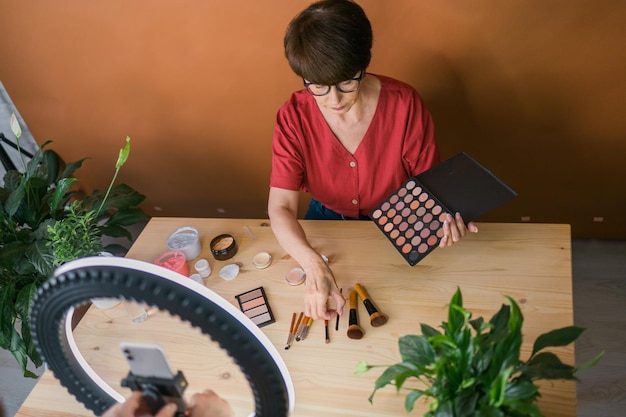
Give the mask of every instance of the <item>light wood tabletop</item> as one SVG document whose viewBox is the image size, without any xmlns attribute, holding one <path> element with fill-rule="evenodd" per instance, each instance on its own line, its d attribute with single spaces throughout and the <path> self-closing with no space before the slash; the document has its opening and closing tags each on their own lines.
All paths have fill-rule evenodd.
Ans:
<svg viewBox="0 0 626 417">
<path fill-rule="evenodd" d="M 301 221 L 312 245 L 328 259 L 345 297 L 357 282 L 366 289 L 374 303 L 390 320 L 382 327 L 371 327 L 365 306 L 359 302 L 359 321 L 366 334 L 359 340 L 349 339 L 346 334 L 348 323 L 347 305 L 336 332 L 334 322 L 329 323 L 330 343 L 325 343 L 323 322 L 314 322 L 305 340 L 294 342 L 289 350 L 284 349 L 293 312 L 302 312 L 304 286 L 289 286 L 285 280 L 287 272 L 298 265 L 277 243 L 266 219 L 152 218 L 126 257 L 151 262 L 167 250 L 166 238 L 180 226 L 192 226 L 198 229 L 202 244 L 201 258 L 208 259 L 213 274 L 203 280 L 205 285 L 235 305 L 235 295 L 260 286 L 264 288 L 276 322 L 261 328 L 278 350 L 286 363 L 295 387 L 295 409 L 291 415 L 298 417 L 405 416 L 404 396 L 391 387 L 377 391 L 372 405 L 367 401 L 383 368 L 374 369 L 362 375 L 355 375 L 355 368 L 360 359 L 372 364 L 390 365 L 400 360 L 397 344 L 399 336 L 419 333 L 421 321 L 437 328 L 447 316 L 447 304 L 458 286 L 462 289 L 465 307 L 476 317 L 490 318 L 510 296 L 518 302 L 524 315 L 522 355 L 527 357 L 537 336 L 546 331 L 573 324 L 573 314 L 570 229 L 568 225 L 478 223 L 479 233 L 469 235 L 453 247 L 436 249 L 414 267 L 410 267 L 375 225 L 367 221 Z M 247 416 L 254 410 L 252 396 L 245 377 L 224 351 L 197 330 L 164 312 L 151 310 L 143 323 L 131 323 L 123 304 L 107 310 L 91 307 L 74 331 L 75 340 L 86 360 L 101 377 L 125 396 L 130 392 L 118 386 L 129 370 L 118 347 L 121 341 L 158 343 L 164 348 L 173 368 L 182 370 L 189 381 L 187 395 L 210 388 L 228 400 L 239 416 Z M 46 371 L 18 412 L 17 416 L 93 416 L 64 389 L 50 372 Z M 540 408 L 547 417 L 576 416 L 576 387 L 573 381 L 542 383 Z M 231 260 L 215 261 L 208 245 L 212 238 L 223 233 L 232 233 L 238 244 L 238 253 Z M 230 282 L 217 275 L 221 267 L 234 261 L 241 266 L 239 275 Z M 262 250 L 271 253 L 274 262 L 265 269 L 255 269 L 251 259 Z M 567 363 L 574 364 L 574 345 L 553 350 Z M 421 400 L 412 415 L 423 415 L 428 406 Z M 193 273 L 193 262 L 188 263 Z"/>
</svg>

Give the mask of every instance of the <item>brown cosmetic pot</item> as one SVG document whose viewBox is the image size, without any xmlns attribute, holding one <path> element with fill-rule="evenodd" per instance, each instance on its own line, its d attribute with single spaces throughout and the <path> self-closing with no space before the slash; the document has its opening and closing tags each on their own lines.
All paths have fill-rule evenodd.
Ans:
<svg viewBox="0 0 626 417">
<path fill-rule="evenodd" d="M 237 244 L 233 236 L 229 234 L 221 234 L 212 239 L 210 246 L 211 252 L 216 260 L 227 260 L 231 258 L 236 254 L 238 249 Z"/>
</svg>

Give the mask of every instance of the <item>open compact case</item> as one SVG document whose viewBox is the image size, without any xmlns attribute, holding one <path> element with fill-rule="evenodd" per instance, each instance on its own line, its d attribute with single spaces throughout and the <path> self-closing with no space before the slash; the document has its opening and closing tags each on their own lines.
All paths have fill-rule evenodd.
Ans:
<svg viewBox="0 0 626 417">
<path fill-rule="evenodd" d="M 517 193 L 468 155 L 463 152 L 408 180 L 369 213 L 371 218 L 399 252 L 412 267 L 438 246 L 443 236 L 443 222 L 446 214 L 455 215 L 458 211 L 467 223 L 492 210 L 517 196 Z"/>
</svg>

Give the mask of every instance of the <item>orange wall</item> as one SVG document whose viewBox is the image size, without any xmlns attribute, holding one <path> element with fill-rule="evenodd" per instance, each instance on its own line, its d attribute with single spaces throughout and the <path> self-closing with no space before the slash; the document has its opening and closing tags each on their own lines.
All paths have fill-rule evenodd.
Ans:
<svg viewBox="0 0 626 417">
<path fill-rule="evenodd" d="M 282 34 L 291 17 L 310 3 L 306 0 L 194 0 L 166 1 L 92 0 L 40 1 L 0 0 L 0 79 L 40 144 L 49 139 L 67 161 L 91 156 L 78 174 L 84 188 L 106 188 L 125 135 L 132 136 L 132 153 L 119 178 L 147 195 L 145 210 L 154 216 L 265 217 L 270 163 L 270 147 L 275 111 L 301 83 L 291 72 L 282 54 Z M 575 237 L 626 238 L 626 140 L 626 55 L 626 2 L 621 0 L 513 1 L 486 0 L 477 2 L 410 0 L 361 0 L 374 26 L 375 44 L 370 72 L 387 74 L 409 82 L 421 92 L 433 114 L 443 158 L 465 150 L 519 192 L 520 197 L 480 220 L 517 222 L 527 215 L 534 222 L 571 223 Z M 605 218 L 603 222 L 593 222 L 594 215 Z"/>
</svg>

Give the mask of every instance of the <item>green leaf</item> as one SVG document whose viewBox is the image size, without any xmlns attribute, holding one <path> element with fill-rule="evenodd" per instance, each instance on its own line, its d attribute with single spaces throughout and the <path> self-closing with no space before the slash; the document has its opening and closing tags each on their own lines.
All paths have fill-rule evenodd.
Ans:
<svg viewBox="0 0 626 417">
<path fill-rule="evenodd" d="M 531 382 L 531 381 L 527 379 L 517 378 L 512 381 L 506 386 L 504 396 L 505 394 L 505 399 L 504 403 L 507 404 L 513 400 L 519 400 L 526 399 L 533 400 L 537 395 L 538 391 L 538 387 Z"/>
<path fill-rule="evenodd" d="M 51 211 L 52 212 L 56 211 L 59 207 L 60 202 L 62 201 L 71 185 L 78 179 L 74 178 L 63 178 L 58 181 L 52 197 L 49 202 L 49 206 Z"/>
<path fill-rule="evenodd" d="M 574 367 L 563 363 L 557 355 L 551 352 L 540 352 L 529 360 L 525 369 L 523 369 L 522 374 L 527 377 L 533 379 L 564 379 L 569 380 L 576 379 Z"/>
<path fill-rule="evenodd" d="M 595 357 L 589 361 L 582 364 L 577 367 L 576 366 L 576 371 L 581 371 L 589 368 L 593 366 L 595 366 L 604 355 L 605 351 L 603 351 Z"/>
<path fill-rule="evenodd" d="M 510 376 L 512 369 L 508 368 L 498 374 L 493 381 L 490 388 L 490 405 L 493 405 L 495 407 L 500 407 L 504 401 L 505 397 L 505 389 Z"/>
<path fill-rule="evenodd" d="M 454 401 L 455 417 L 470 417 L 474 416 L 477 405 L 479 398 L 479 392 L 472 388 L 473 389 L 465 389 L 455 396 Z"/>
<path fill-rule="evenodd" d="M 521 333 L 521 329 L 523 324 L 523 315 L 518 305 L 512 297 L 506 296 L 509 301 L 510 305 L 510 316 L 508 322 L 509 331 L 512 333 Z"/>
<path fill-rule="evenodd" d="M 138 223 L 147 222 L 150 218 L 142 209 L 135 207 L 120 208 L 109 217 L 105 224 L 106 226 L 113 225 L 130 226 L 134 225 Z"/>
<path fill-rule="evenodd" d="M 25 184 L 20 184 L 20 186 L 11 193 L 5 204 L 5 210 L 10 218 L 14 216 L 17 211 L 22 203 L 26 194 Z"/>
<path fill-rule="evenodd" d="M 76 170 L 80 168 L 85 160 L 90 159 L 88 158 L 84 158 L 67 164 L 66 164 L 65 168 L 61 174 L 60 173 L 59 179 L 65 178 L 69 178 Z"/>
<path fill-rule="evenodd" d="M 411 412 L 413 410 L 415 402 L 424 395 L 424 392 L 419 390 L 412 390 L 406 395 L 405 400 L 405 409 L 407 413 Z"/>
<path fill-rule="evenodd" d="M 540 335 L 535 341 L 531 357 L 535 355 L 537 352 L 547 347 L 555 347 L 568 345 L 576 340 L 585 329 L 577 326 L 569 326 L 562 328 L 553 330 Z"/>
<path fill-rule="evenodd" d="M 463 307 L 463 301 L 461 292 L 459 287 L 457 289 L 451 300 L 449 305 L 448 316 L 448 320 L 447 329 L 450 334 L 455 335 L 463 325 L 465 322 L 466 317 L 466 313 Z"/>
<path fill-rule="evenodd" d="M 103 235 L 115 238 L 125 238 L 130 241 L 132 238 L 132 234 L 126 229 L 120 226 L 104 224 L 100 229 L 102 234 Z"/>
<path fill-rule="evenodd" d="M 439 335 L 442 333 L 441 332 L 430 326 L 426 324 L 422 323 L 421 324 L 421 329 L 422 335 L 428 338 L 434 336 Z"/>
<path fill-rule="evenodd" d="M 418 376 L 422 373 L 413 365 L 408 363 L 399 363 L 389 367 L 379 376 L 375 382 L 375 389 L 379 389 L 389 384 L 399 378 L 404 380 L 408 376 Z"/>
<path fill-rule="evenodd" d="M 435 351 L 424 336 L 407 335 L 400 337 L 398 344 L 399 344 L 399 349 L 403 362 L 410 362 L 419 366 L 427 366 L 431 364 L 435 361 Z"/>
<path fill-rule="evenodd" d="M 437 407 L 434 411 L 434 417 L 455 417 L 454 415 L 454 411 L 452 402 L 449 398 L 444 401 L 439 403 Z"/>
<path fill-rule="evenodd" d="M 125 184 L 121 184 L 112 188 L 100 211 L 105 212 L 111 209 L 119 209 L 131 207 L 139 205 L 146 197 Z M 102 192 L 98 191 L 91 196 L 86 201 L 89 207 L 95 207 L 102 202 L 103 196 Z"/>
</svg>

